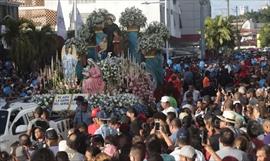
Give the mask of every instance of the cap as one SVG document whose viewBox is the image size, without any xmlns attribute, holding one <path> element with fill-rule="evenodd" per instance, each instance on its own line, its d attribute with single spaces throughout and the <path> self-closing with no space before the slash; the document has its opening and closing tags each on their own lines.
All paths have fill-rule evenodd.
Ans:
<svg viewBox="0 0 270 161">
<path fill-rule="evenodd" d="M 99 111 L 97 114 L 97 118 L 99 118 L 101 120 L 110 120 L 110 118 L 106 112 L 104 111 Z"/>
<path fill-rule="evenodd" d="M 73 100 L 83 102 L 84 101 L 84 97 L 82 96 L 78 96 Z"/>
<path fill-rule="evenodd" d="M 92 119 L 93 118 L 97 117 L 98 112 L 100 112 L 100 109 L 98 108 L 94 108 L 93 110 L 92 108 L 91 115 Z"/>
<path fill-rule="evenodd" d="M 189 134 L 187 130 L 188 129 L 183 128 L 179 129 L 179 131 L 177 133 L 177 139 L 180 140 L 185 140 L 189 138 Z"/>
<path fill-rule="evenodd" d="M 193 109 L 193 106 L 190 104 L 186 104 L 182 106 L 182 109 L 189 109 L 192 113 Z"/>
<path fill-rule="evenodd" d="M 114 145 L 108 144 L 106 145 L 105 146 L 103 152 L 105 153 L 111 157 L 115 156 L 117 153 L 118 152 L 116 147 Z"/>
<path fill-rule="evenodd" d="M 164 96 L 161 98 L 161 102 L 165 102 L 163 103 L 168 102 L 170 101 L 170 97 L 168 96 Z"/>
<path fill-rule="evenodd" d="M 189 145 L 185 145 L 187 146 L 182 147 L 179 152 L 179 155 L 182 156 L 192 159 L 194 157 L 196 153 L 195 154 L 195 149 L 191 146 Z"/>
<path fill-rule="evenodd" d="M 235 115 L 234 111 L 224 111 L 222 115 L 223 116 L 217 116 L 220 120 L 231 123 L 236 123 L 235 120 L 236 115 Z"/>
<path fill-rule="evenodd" d="M 58 135 L 56 131 L 54 130 L 56 129 L 50 128 L 48 129 L 47 129 L 45 134 L 45 138 L 49 140 L 57 140 L 58 139 Z"/>
<path fill-rule="evenodd" d="M 188 116 L 188 113 L 185 112 L 181 112 L 179 115 L 179 119 L 182 120 L 183 120 L 184 117 Z"/>
</svg>

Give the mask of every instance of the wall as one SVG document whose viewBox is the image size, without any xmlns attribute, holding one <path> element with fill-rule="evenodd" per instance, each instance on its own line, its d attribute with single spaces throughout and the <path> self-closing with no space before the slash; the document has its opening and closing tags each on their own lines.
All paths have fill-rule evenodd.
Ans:
<svg viewBox="0 0 270 161">
<path fill-rule="evenodd" d="M 198 32 L 200 29 L 200 5 L 199 0 L 179 0 L 180 2 L 181 13 L 182 27 L 182 35 L 187 35 L 198 34 Z M 204 19 L 211 16 L 211 9 L 210 2 L 209 4 L 204 6 Z"/>
</svg>

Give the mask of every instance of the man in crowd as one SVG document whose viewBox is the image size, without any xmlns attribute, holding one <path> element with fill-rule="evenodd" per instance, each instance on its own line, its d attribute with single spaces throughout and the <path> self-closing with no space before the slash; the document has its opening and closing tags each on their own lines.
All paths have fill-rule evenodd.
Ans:
<svg viewBox="0 0 270 161">
<path fill-rule="evenodd" d="M 129 117 L 130 121 L 130 132 L 131 136 L 140 135 L 141 123 L 137 118 L 137 113 L 135 109 L 131 107 L 129 107 L 126 114 Z"/>
<path fill-rule="evenodd" d="M 107 136 L 111 135 L 113 136 L 117 135 L 117 130 L 112 128 L 109 126 L 108 126 L 107 122 L 108 120 L 109 122 L 110 118 L 106 112 L 104 111 L 100 111 L 99 113 L 98 111 L 97 117 L 98 121 L 96 122 L 99 124 L 99 128 L 95 131 L 95 135 L 99 134 L 100 136 L 101 134 L 104 140 Z"/>
<path fill-rule="evenodd" d="M 45 131 L 48 127 L 49 129 L 49 123 L 41 117 L 43 113 L 43 109 L 41 107 L 37 107 L 34 112 L 34 116 L 35 118 L 29 122 L 28 127 L 27 133 L 30 137 L 31 136 L 32 130 L 34 126 L 39 126 L 44 129 L 42 130 Z"/>
<path fill-rule="evenodd" d="M 75 128 L 76 127 L 77 127 L 83 124 L 86 124 L 87 126 L 91 123 L 90 114 L 88 110 L 88 102 L 85 100 L 84 100 L 79 107 L 80 108 L 76 111 L 73 123 Z"/>
<path fill-rule="evenodd" d="M 170 103 L 170 97 L 166 96 L 163 96 L 161 99 L 161 106 L 163 109 L 162 113 L 163 112 L 166 116 L 168 112 L 173 112 L 177 115 L 176 116 L 178 115 L 176 109 L 172 107 L 171 108 L 169 101 Z"/>
<path fill-rule="evenodd" d="M 216 152 L 218 156 L 222 159 L 228 156 L 230 156 L 234 157 L 240 161 L 249 161 L 249 159 L 246 153 L 240 150 L 234 148 L 233 146 L 235 138 L 235 134 L 234 133 L 231 129 L 227 128 L 225 128 L 221 130 L 220 139 L 219 139 L 221 146 L 220 150 Z M 215 161 L 211 156 L 210 161 Z"/>
</svg>

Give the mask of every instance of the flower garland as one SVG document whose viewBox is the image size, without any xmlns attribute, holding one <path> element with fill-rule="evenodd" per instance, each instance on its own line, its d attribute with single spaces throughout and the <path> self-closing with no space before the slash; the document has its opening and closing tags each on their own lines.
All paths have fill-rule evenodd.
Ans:
<svg viewBox="0 0 270 161">
<path fill-rule="evenodd" d="M 45 108 L 51 108 L 54 100 L 54 95 L 46 94 L 42 95 L 37 95 L 33 96 L 32 101 L 38 104 L 40 107 Z"/>
</svg>

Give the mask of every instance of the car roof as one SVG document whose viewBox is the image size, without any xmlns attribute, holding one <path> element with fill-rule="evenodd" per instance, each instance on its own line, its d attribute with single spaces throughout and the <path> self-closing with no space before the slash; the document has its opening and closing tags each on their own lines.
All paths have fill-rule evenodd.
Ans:
<svg viewBox="0 0 270 161">
<path fill-rule="evenodd" d="M 19 108 L 22 110 L 25 109 L 34 108 L 38 107 L 38 104 L 28 100 L 31 100 L 28 98 L 22 98 L 20 99 L 14 100 L 6 103 L 4 106 L 0 106 L 0 110 L 3 110 L 12 111 Z"/>
</svg>

